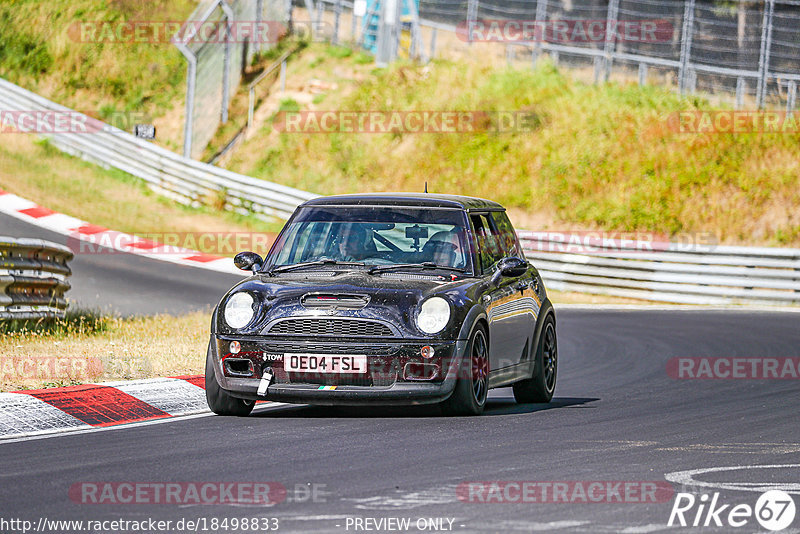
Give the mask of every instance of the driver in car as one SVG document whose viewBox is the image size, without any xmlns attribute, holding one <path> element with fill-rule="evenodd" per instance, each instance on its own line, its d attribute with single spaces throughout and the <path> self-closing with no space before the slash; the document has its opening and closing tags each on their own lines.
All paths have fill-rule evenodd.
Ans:
<svg viewBox="0 0 800 534">
<path fill-rule="evenodd" d="M 362 261 L 367 255 L 366 245 L 368 235 L 366 230 L 359 225 L 352 224 L 348 230 L 343 230 L 338 239 L 337 247 L 340 261 L 349 261 L 353 262 Z"/>
</svg>

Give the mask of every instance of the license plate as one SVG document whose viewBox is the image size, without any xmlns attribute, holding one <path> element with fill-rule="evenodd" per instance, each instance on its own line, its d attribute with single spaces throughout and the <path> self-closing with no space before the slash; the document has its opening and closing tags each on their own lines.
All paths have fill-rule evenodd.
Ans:
<svg viewBox="0 0 800 534">
<path fill-rule="evenodd" d="M 307 372 L 329 374 L 327 373 L 340 374 L 362 374 L 367 372 L 367 359 L 366 355 L 345 355 L 323 354 L 299 354 L 285 354 L 284 359 L 284 370 L 288 372 Z"/>
</svg>

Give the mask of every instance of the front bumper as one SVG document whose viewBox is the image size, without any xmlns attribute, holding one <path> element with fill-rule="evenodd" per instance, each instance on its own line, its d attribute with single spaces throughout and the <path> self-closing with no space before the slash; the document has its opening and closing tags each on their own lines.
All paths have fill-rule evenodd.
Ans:
<svg viewBox="0 0 800 534">
<path fill-rule="evenodd" d="M 328 341 L 310 340 L 280 340 L 263 337 L 223 336 L 211 336 L 211 345 L 215 374 L 220 387 L 233 396 L 250 400 L 265 400 L 326 405 L 400 405 L 436 403 L 448 398 L 454 389 L 462 358 L 466 351 L 467 341 L 400 340 L 390 343 L 380 341 L 355 343 L 351 340 Z M 283 356 L 294 353 L 343 354 L 367 354 L 368 373 L 361 375 L 335 375 L 292 373 L 283 371 Z M 438 372 L 428 374 L 421 378 L 413 376 L 419 364 L 439 365 Z M 257 394 L 262 376 L 267 369 L 275 376 L 264 395 Z M 418 352 L 425 344 L 435 348 L 435 356 L 430 359 L 423 359 Z M 230 343 L 236 340 L 242 348 L 235 354 L 230 353 Z"/>
</svg>

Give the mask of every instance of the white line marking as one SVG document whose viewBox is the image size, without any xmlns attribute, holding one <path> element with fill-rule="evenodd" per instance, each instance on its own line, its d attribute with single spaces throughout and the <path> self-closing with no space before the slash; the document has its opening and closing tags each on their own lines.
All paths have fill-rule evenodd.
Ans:
<svg viewBox="0 0 800 534">
<path fill-rule="evenodd" d="M 695 480 L 693 476 L 701 474 L 745 470 L 770 469 L 795 469 L 800 468 L 800 464 L 776 464 L 772 465 L 759 465 L 737 466 L 704 468 L 670 473 L 665 474 L 665 479 L 670 482 L 683 485 L 709 488 L 762 493 L 772 489 L 780 489 L 788 493 L 800 495 L 800 483 L 795 482 L 777 483 L 721 482 L 708 482 Z"/>
<path fill-rule="evenodd" d="M 634 526 L 628 527 L 618 531 L 622 534 L 644 534 L 666 530 L 676 528 L 676 526 L 670 526 L 663 524 L 648 524 L 650 525 Z"/>
<path fill-rule="evenodd" d="M 355 508 L 366 510 L 403 510 L 432 505 L 448 504 L 458 502 L 456 494 L 456 485 L 446 485 L 417 491 L 411 491 L 395 490 L 392 495 L 375 496 L 366 498 L 348 498 L 343 500 L 355 502 Z"/>
<path fill-rule="evenodd" d="M 134 423 L 123 424 L 115 426 L 91 428 L 80 430 L 75 430 L 63 429 L 51 434 L 41 435 L 32 435 L 6 439 L 0 439 L 0 447 L 4 444 L 60 437 L 72 436 L 82 434 L 128 429 L 200 418 L 214 416 L 212 412 L 208 411 L 203 413 L 182 416 L 172 417 Z M 288 407 L 301 407 L 306 405 L 272 402 L 267 405 L 256 407 L 252 413 L 260 413 Z"/>
</svg>

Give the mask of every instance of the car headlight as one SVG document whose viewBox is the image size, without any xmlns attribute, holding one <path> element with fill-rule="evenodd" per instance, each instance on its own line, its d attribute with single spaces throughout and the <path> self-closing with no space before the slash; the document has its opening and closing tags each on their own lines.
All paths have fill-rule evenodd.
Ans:
<svg viewBox="0 0 800 534">
<path fill-rule="evenodd" d="M 450 318 L 451 311 L 450 306 L 446 300 L 440 297 L 432 297 L 422 303 L 417 319 L 417 324 L 420 330 L 428 334 L 435 334 L 445 328 Z"/>
<path fill-rule="evenodd" d="M 253 307 L 254 301 L 253 297 L 248 292 L 239 292 L 230 297 L 225 305 L 224 312 L 225 321 L 231 328 L 238 329 L 247 325 L 253 317 L 254 313 Z"/>
</svg>

